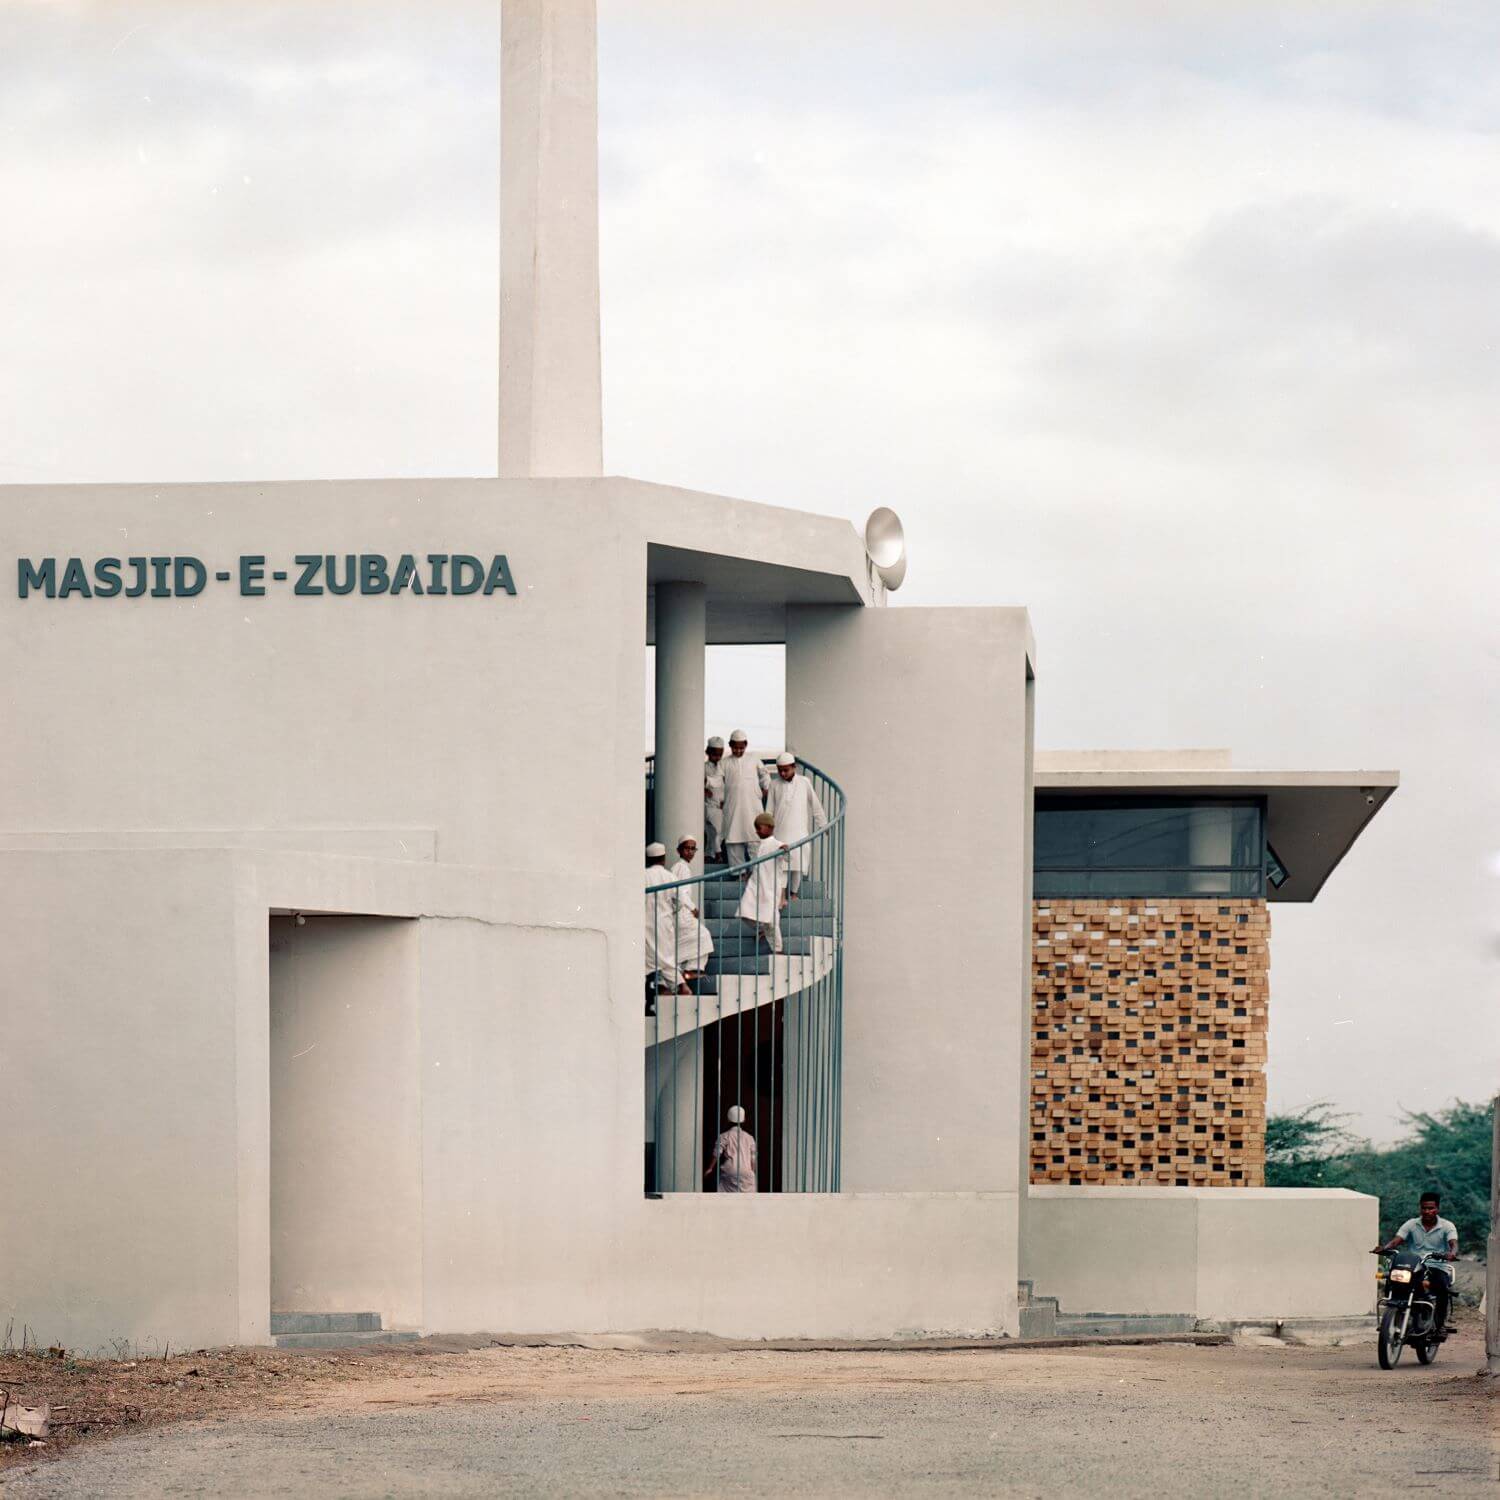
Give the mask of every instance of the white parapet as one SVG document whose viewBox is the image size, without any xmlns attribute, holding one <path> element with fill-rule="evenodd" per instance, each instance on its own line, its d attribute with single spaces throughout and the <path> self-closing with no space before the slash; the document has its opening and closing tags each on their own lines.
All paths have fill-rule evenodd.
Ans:
<svg viewBox="0 0 1500 1500">
<path fill-rule="evenodd" d="M 1141 1187 L 1082 1187 L 1039 1185 L 1030 1187 L 1023 1212 L 1021 1272 L 1039 1295 L 1057 1298 L 1063 1314 L 1184 1315 L 1212 1323 L 1354 1318 L 1371 1314 L 1375 1299 L 1374 1262 L 1368 1251 L 1378 1238 L 1378 1199 L 1346 1190 Z"/>
</svg>

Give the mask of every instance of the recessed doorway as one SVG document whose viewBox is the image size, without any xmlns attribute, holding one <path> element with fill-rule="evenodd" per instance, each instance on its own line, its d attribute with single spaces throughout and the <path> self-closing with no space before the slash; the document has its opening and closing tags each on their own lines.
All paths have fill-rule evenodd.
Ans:
<svg viewBox="0 0 1500 1500">
<path fill-rule="evenodd" d="M 418 998 L 418 922 L 360 915 L 307 915 L 270 918 L 270 1169 L 271 1311 L 279 1313 L 376 1313 L 386 1329 L 415 1329 L 421 1326 L 421 1133 Z"/>
</svg>

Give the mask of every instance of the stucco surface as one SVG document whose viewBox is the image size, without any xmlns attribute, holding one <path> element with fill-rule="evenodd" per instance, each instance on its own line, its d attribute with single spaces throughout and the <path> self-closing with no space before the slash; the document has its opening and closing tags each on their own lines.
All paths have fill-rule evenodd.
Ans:
<svg viewBox="0 0 1500 1500">
<path fill-rule="evenodd" d="M 1036 1293 L 1058 1298 L 1063 1313 L 1182 1314 L 1210 1321 L 1357 1317 L 1371 1312 L 1374 1302 L 1373 1259 L 1366 1253 L 1378 1234 L 1378 1200 L 1343 1190 L 1284 1189 L 1084 1188 L 1032 1186 L 1029 1194 L 1021 1257 L 1021 1276 L 1033 1280 Z"/>
<path fill-rule="evenodd" d="M 890 609 L 859 611 L 799 607 L 788 611 L 787 742 L 839 781 L 849 798 L 844 1026 L 843 1187 L 849 1191 L 1018 1191 L 1021 1113 L 1013 1101 L 1030 1052 L 1024 1002 L 1029 989 L 1029 729 L 1026 682 L 1030 640 L 1026 612 L 1006 609 Z"/>
<path fill-rule="evenodd" d="M 392 1328 L 421 1326 L 421 1071 L 419 1067 L 418 923 L 390 918 L 314 916 L 299 925 L 292 917 L 271 920 L 269 989 L 271 1308 L 282 1311 L 381 1312 Z"/>
<path fill-rule="evenodd" d="M 238 1289 L 239 1195 L 234 962 L 236 939 L 230 857 L 220 854 L 29 854 L 0 854 L 0 946 L 5 956 L 0 1008 L 0 1137 L 6 1144 L 4 1208 L 0 1215 L 0 1321 L 43 1342 L 107 1352 L 109 1339 L 172 1340 L 178 1347 L 233 1342 L 242 1334 Z"/>
<path fill-rule="evenodd" d="M 0 1315 L 71 1347 L 264 1341 L 273 1297 L 273 1139 L 290 1122 L 332 1141 L 339 1107 L 368 1134 L 400 1133 L 399 1147 L 340 1150 L 323 1183 L 354 1224 L 389 1200 L 394 1221 L 371 1235 L 369 1264 L 280 1260 L 297 1293 L 431 1329 L 689 1326 L 740 1336 L 1014 1327 L 1016 1118 L 987 1069 L 1020 1067 L 1019 982 L 1024 963 L 1024 617 L 1016 612 L 925 612 L 831 654 L 817 731 L 804 715 L 807 754 L 858 785 L 850 895 L 863 946 L 844 1088 L 859 1104 L 848 1186 L 913 1191 L 915 1199 L 647 1203 L 642 1186 L 641 728 L 647 550 L 662 545 L 721 559 L 709 592 L 770 566 L 769 589 L 785 602 L 805 585 L 849 597 L 841 617 L 872 615 L 857 537 L 847 523 L 623 481 L 444 481 L 272 485 L 25 488 L 0 495 L 0 551 L 15 556 L 198 555 L 213 570 L 264 554 L 268 571 L 302 553 L 506 553 L 517 597 L 295 596 L 286 584 L 254 599 L 217 584 L 192 599 L 24 599 L 0 589 L 0 669 L 26 713 L 0 718 L 0 932 L 8 957 L 0 1067 L 0 1138 L 36 1143 L 7 1185 L 27 1209 L 0 1224 Z M 992 738 L 988 768 L 1014 787 L 993 814 L 994 862 L 976 877 L 992 901 L 956 919 L 926 890 L 927 950 L 965 980 L 946 998 L 920 943 L 889 956 L 901 899 L 892 886 L 876 720 L 861 699 L 901 659 L 912 753 L 928 758 L 961 722 Z M 321 1038 L 272 1033 L 269 916 L 344 916 L 415 919 L 416 1017 L 405 979 L 377 998 L 394 1030 L 380 1046 L 331 1024 Z M 320 1098 L 270 1087 L 310 1040 L 342 1048 Z M 330 966 L 320 1003 L 353 1005 L 386 982 L 353 950 Z M 932 782 L 894 811 L 962 826 Z M 420 1154 L 420 1291 L 411 1274 L 412 1152 Z M 939 1104 L 932 1122 L 916 1109 L 921 1090 Z M 400 1259 L 384 1286 L 368 1273 Z"/>
<path fill-rule="evenodd" d="M 0 541 L 12 571 L 17 557 L 153 553 L 199 556 L 209 569 L 235 570 L 240 555 L 266 557 L 266 596 L 241 598 L 236 583 L 211 583 L 194 599 L 18 599 L 14 575 L 0 593 L 0 636 L 7 682 L 33 712 L 0 722 L 0 826 L 11 831 L 434 829 L 437 859 L 472 865 L 508 864 L 576 871 L 608 869 L 609 849 L 598 828 L 620 786 L 604 769 L 627 742 L 638 752 L 639 693 L 626 717 L 619 690 L 638 673 L 646 545 L 599 486 L 552 484 L 541 499 L 530 486 L 493 481 L 378 482 L 325 484 L 73 487 L 5 492 Z M 294 596 L 295 554 L 506 554 L 518 592 L 487 597 Z M 591 772 L 600 779 L 594 798 L 537 795 Z M 99 725 L 109 725 L 109 754 L 100 754 Z M 268 578 L 277 566 L 294 574 L 279 586 Z M 524 753 L 539 738 L 547 754 Z"/>
<path fill-rule="evenodd" d="M 627 1263 L 619 1251 L 622 1231 L 642 1206 L 640 1126 L 640 984 L 631 984 L 623 1005 L 609 981 L 611 955 L 602 934 L 470 921 L 424 921 L 422 941 L 424 1270 L 425 1325 L 429 1330 L 493 1327 L 614 1327 L 610 1298 Z"/>
<path fill-rule="evenodd" d="M 963 1334 L 1016 1332 L 1016 1286 L 1004 1270 L 1016 1263 L 1016 1214 L 1013 1194 L 870 1194 L 782 1195 L 669 1196 L 647 1204 L 636 1246 L 636 1287 L 624 1327 L 687 1327 L 733 1337 L 824 1337 L 881 1338 L 916 1332 Z"/>
</svg>

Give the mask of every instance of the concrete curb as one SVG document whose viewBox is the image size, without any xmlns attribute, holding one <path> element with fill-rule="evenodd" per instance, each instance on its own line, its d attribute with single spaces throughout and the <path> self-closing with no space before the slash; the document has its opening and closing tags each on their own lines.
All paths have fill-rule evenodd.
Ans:
<svg viewBox="0 0 1500 1500">
<path fill-rule="evenodd" d="M 1163 1334 L 1099 1335 L 1027 1339 L 1011 1338 L 942 1338 L 895 1340 L 770 1340 L 742 1341 L 696 1337 L 680 1341 L 633 1336 L 537 1336 L 515 1335 L 492 1337 L 482 1347 L 545 1348 L 575 1348 L 653 1353 L 773 1352 L 800 1353 L 1021 1352 L 1036 1350 L 1100 1347 L 1178 1345 L 1221 1347 L 1233 1344 L 1232 1335 L 1215 1331 Z"/>
</svg>

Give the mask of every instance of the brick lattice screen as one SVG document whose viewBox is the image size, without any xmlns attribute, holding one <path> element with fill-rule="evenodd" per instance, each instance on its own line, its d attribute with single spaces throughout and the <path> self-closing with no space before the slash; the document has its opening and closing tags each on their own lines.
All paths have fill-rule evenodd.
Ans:
<svg viewBox="0 0 1500 1500">
<path fill-rule="evenodd" d="M 1264 1176 L 1269 914 L 1264 900 L 1139 898 L 1113 901 L 1043 900 L 1033 903 L 1031 1182 L 1260 1187 Z"/>
</svg>

